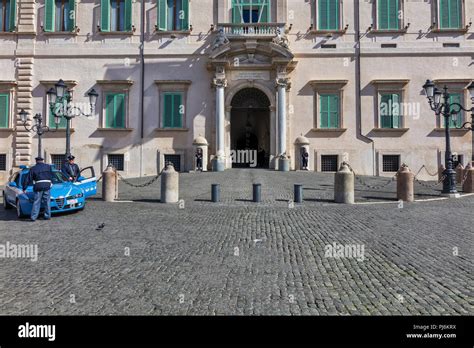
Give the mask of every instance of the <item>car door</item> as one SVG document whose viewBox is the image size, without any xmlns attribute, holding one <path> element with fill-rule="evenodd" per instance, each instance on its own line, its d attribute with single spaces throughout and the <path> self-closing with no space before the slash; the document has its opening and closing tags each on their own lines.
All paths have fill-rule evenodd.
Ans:
<svg viewBox="0 0 474 348">
<path fill-rule="evenodd" d="M 11 177 L 8 183 L 5 188 L 5 197 L 8 202 L 12 204 L 15 204 L 16 198 L 18 191 L 19 177 L 19 173 L 14 173 Z"/>
<path fill-rule="evenodd" d="M 84 168 L 80 171 L 80 174 L 78 180 L 73 184 L 75 185 L 83 190 L 84 194 L 84 197 L 88 198 L 87 197 L 95 195 L 97 192 L 97 185 L 96 181 L 97 181 L 95 174 L 94 168 L 92 166 Z"/>
</svg>

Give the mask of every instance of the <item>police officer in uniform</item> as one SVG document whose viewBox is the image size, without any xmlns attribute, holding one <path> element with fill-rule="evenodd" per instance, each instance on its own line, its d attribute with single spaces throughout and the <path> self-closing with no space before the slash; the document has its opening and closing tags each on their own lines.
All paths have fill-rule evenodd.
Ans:
<svg viewBox="0 0 474 348">
<path fill-rule="evenodd" d="M 302 148 L 302 155 L 301 153 L 302 159 L 302 169 L 304 170 L 308 170 L 308 159 L 309 155 L 306 149 L 307 148 Z"/>
<path fill-rule="evenodd" d="M 61 171 L 66 178 L 70 181 L 73 182 L 77 181 L 77 180 L 80 175 L 80 169 L 78 165 L 74 163 L 74 161 L 75 157 L 71 155 L 67 157 L 67 162 L 62 166 Z"/>
<path fill-rule="evenodd" d="M 36 165 L 30 168 L 27 179 L 22 186 L 24 193 L 29 185 L 33 184 L 34 198 L 33 206 L 31 212 L 31 220 L 35 221 L 38 217 L 40 210 L 42 204 L 44 207 L 44 219 L 48 221 L 51 217 L 50 198 L 50 190 L 52 185 L 53 171 L 52 166 L 44 163 L 44 159 L 41 157 L 35 157 Z"/>
<path fill-rule="evenodd" d="M 198 148 L 195 155 L 196 159 L 196 170 L 200 170 L 202 173 L 203 168 L 202 167 L 203 153 L 201 148 Z"/>
</svg>

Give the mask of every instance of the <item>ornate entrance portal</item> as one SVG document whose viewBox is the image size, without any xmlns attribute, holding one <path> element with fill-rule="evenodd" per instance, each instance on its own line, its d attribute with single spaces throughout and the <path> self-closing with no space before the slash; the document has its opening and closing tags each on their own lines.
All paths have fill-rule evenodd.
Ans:
<svg viewBox="0 0 474 348">
<path fill-rule="evenodd" d="M 270 154 L 270 102 L 266 94 L 256 88 L 246 88 L 241 90 L 232 98 L 231 107 L 231 145 L 232 167 L 237 168 L 252 168 L 256 167 L 261 168 L 269 168 Z"/>
</svg>

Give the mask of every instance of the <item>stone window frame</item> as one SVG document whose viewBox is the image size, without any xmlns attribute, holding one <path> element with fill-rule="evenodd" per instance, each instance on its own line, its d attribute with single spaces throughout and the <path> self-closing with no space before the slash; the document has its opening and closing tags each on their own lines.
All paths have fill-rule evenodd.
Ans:
<svg viewBox="0 0 474 348">
<path fill-rule="evenodd" d="M 154 30 L 153 34 L 158 35 L 167 35 L 171 34 L 173 36 L 179 34 L 183 36 L 188 36 L 191 34 L 193 26 L 192 27 L 191 20 L 192 11 L 191 7 L 193 2 L 193 0 L 188 0 L 188 29 L 182 30 L 168 30 L 159 29 L 159 25 L 158 10 L 159 2 L 160 1 L 156 0 L 156 7 L 155 12 L 156 18 L 154 21 L 154 26 L 151 27 L 155 29 Z"/>
<path fill-rule="evenodd" d="M 437 79 L 433 81 L 438 88 L 442 88 L 445 84 L 448 88 L 448 91 L 450 94 L 455 93 L 460 93 L 462 98 L 461 104 L 465 107 L 467 102 L 470 101 L 470 97 L 468 96 L 467 85 L 472 81 L 468 79 Z M 444 117 L 440 115 L 436 117 L 435 121 L 436 123 L 435 130 L 440 130 L 444 131 Z M 462 111 L 458 114 L 463 118 L 461 124 L 467 121 L 466 117 L 470 119 L 470 117 L 466 115 L 466 112 Z M 465 132 L 465 129 L 458 129 L 450 127 L 450 131 L 456 131 Z"/>
<path fill-rule="evenodd" d="M 313 89 L 313 131 L 345 131 L 344 124 L 344 89 L 349 80 L 313 80 L 309 82 L 309 83 Z M 320 107 L 319 98 L 321 94 L 326 94 L 328 93 L 335 94 L 339 95 L 339 128 L 320 128 Z"/>
<path fill-rule="evenodd" d="M 287 17 L 287 12 L 288 7 L 287 0 L 270 0 L 271 7 L 270 12 L 271 19 L 269 23 L 284 23 L 288 22 Z M 223 4 L 220 7 L 220 0 L 217 7 L 218 15 L 218 23 L 233 24 L 232 9 L 232 0 L 221 0 Z"/>
<path fill-rule="evenodd" d="M 397 172 L 387 172 L 383 171 L 383 156 L 386 155 L 398 155 L 400 159 L 399 162 L 400 166 L 403 164 L 405 159 L 404 150 L 400 149 L 392 149 L 390 150 L 381 150 L 377 151 L 376 155 L 377 167 L 376 165 L 377 171 L 377 176 L 388 176 L 393 175 Z"/>
<path fill-rule="evenodd" d="M 158 91 L 158 103 L 157 107 L 158 113 L 158 126 L 155 131 L 188 131 L 187 125 L 188 117 L 188 96 L 189 88 L 192 83 L 192 80 L 155 80 L 154 82 L 157 87 Z M 182 102 L 184 106 L 184 111 L 182 123 L 182 128 L 163 128 L 164 118 L 164 97 L 165 93 L 171 93 L 183 93 L 183 98 Z"/>
<path fill-rule="evenodd" d="M 102 162 L 102 171 L 105 170 L 108 164 L 108 155 L 123 155 L 124 159 L 124 171 L 119 171 L 125 175 L 129 174 L 130 166 L 130 154 L 127 148 L 115 149 L 117 148 L 107 148 L 102 150 L 102 156 L 101 154 Z"/>
<path fill-rule="evenodd" d="M 431 26 L 432 32 L 456 32 L 467 33 L 470 27 L 466 25 L 466 7 L 465 0 L 460 0 L 462 9 L 461 14 L 461 24 L 460 28 L 441 28 L 440 25 L 441 24 L 440 17 L 440 0 L 433 0 L 432 3 L 432 24 Z"/>
<path fill-rule="evenodd" d="M 378 4 L 380 0 L 374 0 L 372 9 L 373 27 L 370 31 L 372 33 L 406 33 L 408 28 L 405 25 L 405 0 L 399 0 L 399 12 L 401 11 L 402 12 L 402 16 L 401 20 L 399 17 L 399 28 L 397 29 L 379 29 Z"/>
<path fill-rule="evenodd" d="M 396 94 L 400 94 L 401 103 L 403 103 L 406 98 L 407 93 L 406 89 L 408 84 L 410 80 L 406 79 L 401 79 L 399 80 L 372 80 L 371 83 L 375 87 L 374 100 L 374 131 L 400 132 L 404 132 L 408 130 L 407 125 L 406 119 L 406 115 L 401 114 L 401 120 L 399 128 L 381 128 L 380 108 L 381 94 L 392 93 Z"/>
<path fill-rule="evenodd" d="M 42 11 L 37 13 L 40 21 L 41 34 L 48 36 L 77 36 L 80 30 L 77 25 L 78 8 L 79 2 L 76 0 L 74 2 L 74 10 L 73 8 L 74 16 L 74 20 L 73 26 L 74 24 L 73 30 L 56 31 L 56 12 L 55 10 L 54 25 L 54 31 L 45 31 L 46 7 L 46 0 L 43 0 L 42 6 L 38 8 Z M 56 0 L 53 0 L 55 9 L 56 9 Z"/>
<path fill-rule="evenodd" d="M 9 95 L 8 106 L 8 119 L 6 128 L 0 128 L 0 131 L 13 131 L 14 129 L 15 122 L 17 119 L 17 115 L 15 115 L 16 105 L 15 101 L 16 99 L 16 95 L 17 83 L 14 81 L 0 81 L 0 93 Z"/>
<path fill-rule="evenodd" d="M 98 80 L 97 83 L 100 87 L 99 97 L 100 103 L 100 108 L 99 125 L 98 129 L 102 131 L 131 131 L 130 124 L 130 90 L 134 82 L 130 80 Z M 125 124 L 123 128 L 110 128 L 106 127 L 106 93 L 125 93 Z"/>
<path fill-rule="evenodd" d="M 318 19 L 319 13 L 318 15 L 319 0 L 311 0 L 310 7 L 311 5 L 311 33 L 325 33 L 327 34 L 332 33 L 336 33 L 343 34 L 347 31 L 348 25 L 344 25 L 344 5 L 343 0 L 339 0 L 339 20 L 337 29 L 319 29 L 318 26 L 319 24 Z"/>
<path fill-rule="evenodd" d="M 50 124 L 49 99 L 47 92 L 50 88 L 54 88 L 55 84 L 59 81 L 55 80 L 41 80 L 40 85 L 44 87 L 43 109 L 42 113 L 43 119 L 43 124 L 47 126 L 51 125 Z M 77 81 L 73 80 L 63 80 L 67 87 L 67 89 L 71 94 L 72 100 L 74 100 L 74 90 L 78 83 Z M 71 131 L 74 131 L 73 125 L 74 121 L 73 117 L 70 122 Z M 58 128 L 57 131 L 65 131 L 66 127 L 62 128 Z M 49 133 L 45 133 L 46 136 Z"/>
</svg>

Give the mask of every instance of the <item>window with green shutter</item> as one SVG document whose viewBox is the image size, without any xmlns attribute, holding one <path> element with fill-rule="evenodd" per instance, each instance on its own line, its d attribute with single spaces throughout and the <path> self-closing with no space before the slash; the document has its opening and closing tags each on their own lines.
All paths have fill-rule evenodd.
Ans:
<svg viewBox="0 0 474 348">
<path fill-rule="evenodd" d="M 380 95 L 379 115 L 380 119 L 380 128 L 401 128 L 401 98 L 400 94 L 396 93 L 386 93 Z"/>
<path fill-rule="evenodd" d="M 105 124 L 106 128 L 125 128 L 125 116 L 126 118 L 125 109 L 125 100 L 126 96 L 125 93 L 107 93 L 105 96 L 105 103 L 106 101 L 105 110 L 106 115 Z"/>
<path fill-rule="evenodd" d="M 319 104 L 320 112 L 319 111 L 320 118 L 320 128 L 340 128 L 340 98 L 338 94 L 320 94 L 319 96 L 320 106 Z"/>
<path fill-rule="evenodd" d="M 450 118 L 450 125 L 449 123 L 450 128 L 458 128 L 462 126 L 463 122 L 463 112 L 461 111 L 460 113 L 452 115 Z M 463 105 L 463 102 L 462 93 L 451 93 L 449 99 L 449 103 L 451 104 L 456 103 L 462 105 Z M 452 109 L 457 110 L 460 108 L 458 107 L 453 105 Z M 444 127 L 444 123 L 443 121 L 443 125 Z"/>
<path fill-rule="evenodd" d="M 440 29 L 458 29 L 462 28 L 462 0 L 439 0 L 439 16 L 440 26 L 439 24 Z"/>
<path fill-rule="evenodd" d="M 248 23 L 267 23 L 271 22 L 271 0 L 232 0 L 232 22 L 237 24 Z"/>
<path fill-rule="evenodd" d="M 159 30 L 168 31 L 184 31 L 189 30 L 189 0 L 158 0 L 157 6 L 158 14 L 157 16 L 158 20 L 157 26 Z"/>
<path fill-rule="evenodd" d="M 44 31 L 49 32 L 60 32 L 75 31 L 75 0 L 45 0 L 44 24 L 43 27 Z"/>
<path fill-rule="evenodd" d="M 0 0 L 0 32 L 6 32 L 10 31 L 11 32 L 16 29 L 16 0 Z"/>
<path fill-rule="evenodd" d="M 0 128 L 8 128 L 9 126 L 9 116 L 10 110 L 9 103 L 10 95 L 7 93 L 1 93 L 0 96 Z"/>
<path fill-rule="evenodd" d="M 183 93 L 171 92 L 167 92 L 163 94 L 163 102 L 164 104 L 163 109 L 163 113 L 162 122 L 163 128 L 183 128 L 183 120 L 185 111 Z"/>
<path fill-rule="evenodd" d="M 54 112 L 50 105 L 48 99 L 48 111 L 49 109 L 48 118 L 48 126 L 51 128 L 56 128 L 54 113 L 61 114 L 62 114 L 62 110 L 65 108 L 60 103 L 56 103 L 56 105 L 52 107 L 54 108 Z M 65 129 L 66 127 L 67 121 L 65 117 L 60 117 L 60 122 L 58 126 L 59 129 Z M 65 94 L 66 98 L 69 94 L 66 90 Z"/>
<path fill-rule="evenodd" d="M 101 31 L 108 32 L 110 31 L 115 32 L 122 32 L 120 31 L 128 32 L 132 32 L 132 0 L 101 0 Z"/>
<path fill-rule="evenodd" d="M 400 29 L 400 21 L 399 17 L 400 9 L 400 0 L 377 0 L 377 10 L 378 24 L 377 29 L 382 30 L 396 30 Z"/>
<path fill-rule="evenodd" d="M 340 4 L 340 0 L 318 0 L 317 12 L 318 12 L 317 16 L 318 20 L 318 30 L 338 30 L 339 28 Z"/>
</svg>

